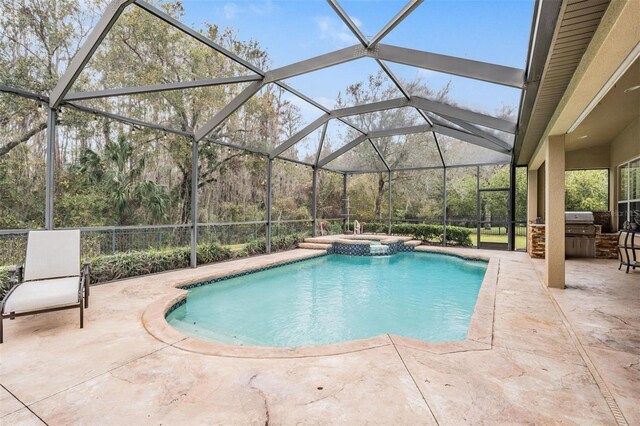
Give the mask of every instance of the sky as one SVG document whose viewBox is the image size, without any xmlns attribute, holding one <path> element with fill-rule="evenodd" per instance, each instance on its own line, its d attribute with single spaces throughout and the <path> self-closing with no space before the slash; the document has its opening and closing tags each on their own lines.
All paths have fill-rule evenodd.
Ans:
<svg viewBox="0 0 640 426">
<path fill-rule="evenodd" d="M 533 0 L 426 0 L 383 39 L 382 43 L 519 68 L 525 67 L 532 18 Z M 234 28 L 239 39 L 244 40 L 256 39 L 267 50 L 272 61 L 271 68 L 275 68 L 359 43 L 325 0 L 182 0 L 186 13 L 182 21 L 196 28 L 201 27 L 203 22 L 215 23 L 222 27 Z M 518 108 L 521 90 L 391 63 L 387 63 L 397 76 L 405 80 L 420 79 L 436 91 L 451 81 L 450 98 L 460 105 L 494 114 L 504 105 Z M 366 79 L 368 75 L 379 70 L 374 61 L 367 58 L 286 80 L 295 88 L 327 107 L 332 108 L 337 95 L 349 85 Z M 403 0 L 340 0 L 340 4 L 368 39 L 373 36 L 407 3 Z M 319 110 L 291 96 L 291 100 L 300 107 L 305 123 L 319 116 Z"/>
</svg>

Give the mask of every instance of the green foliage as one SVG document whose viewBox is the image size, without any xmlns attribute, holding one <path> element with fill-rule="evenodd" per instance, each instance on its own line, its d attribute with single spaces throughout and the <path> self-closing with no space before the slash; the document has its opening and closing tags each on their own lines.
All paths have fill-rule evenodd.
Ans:
<svg viewBox="0 0 640 426">
<path fill-rule="evenodd" d="M 566 211 L 608 211 L 608 170 L 604 169 L 598 169 L 596 170 L 584 170 L 566 171 L 565 177 Z"/>
<path fill-rule="evenodd" d="M 393 224 L 391 228 L 391 233 L 395 235 L 410 236 L 416 240 L 427 241 L 441 241 L 443 232 L 443 225 L 421 224 Z M 472 230 L 468 228 L 453 226 L 447 226 L 447 242 L 466 247 L 472 245 L 471 236 Z M 387 224 L 379 223 L 366 223 L 364 227 L 364 232 L 387 232 Z"/>
<path fill-rule="evenodd" d="M 9 277 L 10 279 L 9 271 L 9 267 L 5 266 L 0 266 L 0 300 L 3 300 L 2 299 L 8 290 L 9 286 Z"/>
<path fill-rule="evenodd" d="M 147 223 L 159 223 L 166 217 L 169 195 L 164 187 L 150 180 L 144 180 L 143 175 L 146 164 L 146 155 L 135 150 L 132 140 L 123 134 L 119 134 L 116 141 L 107 143 L 102 156 L 88 148 L 81 152 L 79 162 L 74 168 L 83 179 L 82 186 L 87 187 L 101 187 L 108 203 L 112 208 L 115 222 L 119 225 L 130 225 L 136 222 L 135 218 L 140 208 L 148 214 Z"/>
<path fill-rule="evenodd" d="M 139 129 L 63 106 L 58 117 L 55 171 L 55 225 L 61 227 L 190 223 L 192 147 L 188 138 L 149 129 Z M 278 85 L 267 85 L 198 145 L 198 194 L 201 201 L 197 216 L 201 223 L 259 221 L 265 219 L 267 159 L 212 143 L 222 142 L 269 151 L 301 127 L 301 112 Z M 158 25 L 157 19 L 139 8 L 131 8 L 120 17 L 74 85 L 74 91 L 83 92 L 112 87 L 144 86 L 173 81 L 194 81 L 210 76 L 227 77 L 237 75 L 245 69 L 167 25 Z M 103 0 L 46 0 L 21 2 L 0 0 L 0 82 L 40 93 L 50 93 L 105 4 Z M 0 228 L 34 228 L 44 226 L 44 155 L 46 148 L 46 108 L 32 100 L 6 94 L 0 96 Z M 198 128 L 238 94 L 243 85 L 227 85 L 184 91 L 169 91 L 120 102 L 105 100 L 104 108 L 124 116 L 141 118 L 183 131 Z M 393 208 L 397 218 L 438 222 L 442 215 L 442 170 L 394 173 L 392 180 Z M 310 218 L 311 169 L 276 159 L 272 179 L 272 218 L 305 219 Z M 349 175 L 350 216 L 381 221 L 386 214 L 389 184 L 387 173 Z M 434 143 L 420 134 L 374 139 L 373 143 L 392 168 L 441 163 Z M 477 219 L 474 167 L 457 174 L 454 168 L 448 174 L 448 217 Z M 203 23 L 198 28 L 212 40 L 263 69 L 271 62 L 267 52 L 255 41 L 240 41 L 236 30 Z M 339 96 L 336 107 L 374 102 L 395 97 L 396 89 L 381 71 L 351 85 Z M 342 174 L 319 170 L 318 175 L 318 217 L 337 218 L 342 214 Z M 389 128 L 415 125 L 416 114 L 411 109 L 400 108 L 352 117 L 361 128 Z M 382 166 L 378 155 L 369 143 L 345 153 L 343 165 L 368 171 Z M 439 88 L 417 79 L 403 83 L 409 92 L 446 103 L 450 85 Z M 360 134 L 348 128 L 343 132 L 328 131 L 322 146 L 321 158 Z M 482 183 L 496 187 L 508 182 L 508 167 L 483 167 Z M 304 142 L 291 147 L 286 155 L 313 162 L 316 154 Z M 179 20 L 186 18 L 184 8 L 178 0 L 157 3 L 166 13 Z M 481 216 L 497 216 L 507 210 L 503 201 L 488 199 Z M 465 157 L 467 146 L 448 149 L 446 157 Z M 248 245 L 247 253 L 264 251 L 264 242 L 256 241 Z M 329 231 L 340 232 L 340 223 L 331 222 Z"/>
<path fill-rule="evenodd" d="M 190 247 L 181 247 L 169 249 L 142 251 L 132 251 L 108 255 L 100 255 L 92 259 L 91 272 L 91 283 L 103 282 L 171 270 L 188 267 L 190 263 Z M 230 250 L 216 244 L 202 244 L 197 246 L 197 258 L 199 265 L 228 259 L 233 256 Z"/>
<path fill-rule="evenodd" d="M 343 228 L 342 222 L 332 222 L 324 221 L 320 220 L 320 222 L 323 222 L 323 226 L 325 234 L 325 235 L 338 234 L 342 233 L 342 226 Z"/>
<path fill-rule="evenodd" d="M 306 233 L 297 233 L 295 234 L 291 234 L 273 237 L 271 243 L 271 251 L 273 252 L 293 249 L 308 236 Z M 238 253 L 238 257 L 242 257 L 266 253 L 266 238 L 254 240 L 245 245 L 243 249 Z"/>
</svg>

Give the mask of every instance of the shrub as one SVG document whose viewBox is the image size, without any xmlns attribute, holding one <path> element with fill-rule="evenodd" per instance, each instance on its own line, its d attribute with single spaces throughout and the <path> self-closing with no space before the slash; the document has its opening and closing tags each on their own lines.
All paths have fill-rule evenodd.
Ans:
<svg viewBox="0 0 640 426">
<path fill-rule="evenodd" d="M 91 282 L 95 283 L 165 271 L 188 267 L 190 263 L 190 247 L 180 247 L 171 249 L 140 251 L 132 251 L 107 255 L 99 255 L 92 259 L 91 272 Z M 232 254 L 230 250 L 216 244 L 200 244 L 197 248 L 197 260 L 199 264 L 204 264 L 231 258 Z"/>
<path fill-rule="evenodd" d="M 364 222 L 364 227 L 362 222 L 360 222 L 361 226 L 361 229 L 364 228 L 363 231 L 365 233 L 386 233 L 388 230 L 388 226 L 386 223 L 370 222 Z M 350 223 L 348 227 L 349 231 L 353 231 L 353 223 Z"/>
<path fill-rule="evenodd" d="M 325 233 L 330 235 L 333 234 L 338 234 L 342 233 L 342 222 L 327 222 L 320 219 L 319 222 L 324 222 L 324 227 Z"/>
<path fill-rule="evenodd" d="M 8 290 L 9 286 L 9 278 L 10 276 L 9 271 L 9 267 L 7 266 L 0 266 L 0 300 L 2 299 Z"/>
<path fill-rule="evenodd" d="M 468 228 L 453 226 L 447 226 L 447 241 L 452 241 L 457 244 L 463 246 L 467 247 L 473 245 L 470 237 L 472 230 Z"/>
<path fill-rule="evenodd" d="M 416 240 L 427 241 L 441 240 L 443 229 L 443 225 L 421 224 L 402 223 L 404 224 L 392 224 L 391 233 L 397 235 L 410 236 Z M 472 230 L 467 228 L 454 226 L 447 226 L 447 242 L 462 246 L 471 246 L 472 244 L 470 237 Z M 366 223 L 364 227 L 364 232 L 387 232 L 387 224 L 377 223 Z"/>
<path fill-rule="evenodd" d="M 281 236 L 272 237 L 271 242 L 271 251 L 273 252 L 292 249 L 297 247 L 298 243 L 302 242 L 307 235 L 306 233 L 295 233 L 297 234 L 279 235 Z M 244 257 L 253 255 L 266 253 L 266 238 L 263 238 L 254 240 L 245 245 L 243 249 L 238 252 L 238 257 Z"/>
</svg>

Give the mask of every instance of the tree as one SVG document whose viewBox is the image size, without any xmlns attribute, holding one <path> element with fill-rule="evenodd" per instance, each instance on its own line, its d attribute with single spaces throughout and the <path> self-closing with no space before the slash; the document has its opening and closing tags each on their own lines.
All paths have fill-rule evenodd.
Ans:
<svg viewBox="0 0 640 426">
<path fill-rule="evenodd" d="M 0 82 L 6 85 L 20 88 L 41 94 L 48 94 L 58 81 L 64 70 L 97 19 L 102 1 L 96 0 L 0 0 Z M 44 130 L 47 124 L 45 115 L 38 103 L 17 97 L 5 97 L 0 104 L 0 128 L 7 131 L 0 144 L 0 158 Z M 81 79 L 75 86 L 84 87 L 87 80 Z"/>
<path fill-rule="evenodd" d="M 566 211 L 608 211 L 608 170 L 604 169 L 597 169 L 595 170 L 584 170 L 566 171 L 565 177 Z"/>
<path fill-rule="evenodd" d="M 86 180 L 86 184 L 103 188 L 112 207 L 117 225 L 131 225 L 136 223 L 135 216 L 140 214 L 138 210 L 142 208 L 149 213 L 149 217 L 145 218 L 147 223 L 156 223 L 163 220 L 167 212 L 168 194 L 165 188 L 149 180 L 145 181 L 140 180 L 145 168 L 145 157 L 136 152 L 131 142 L 124 135 L 120 135 L 115 142 L 106 144 L 104 155 L 102 156 L 87 148 L 80 157 L 79 171 Z"/>
</svg>

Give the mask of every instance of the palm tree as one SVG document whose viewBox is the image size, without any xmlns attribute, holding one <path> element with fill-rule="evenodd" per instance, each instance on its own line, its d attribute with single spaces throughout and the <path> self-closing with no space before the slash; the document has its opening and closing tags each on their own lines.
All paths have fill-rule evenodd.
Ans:
<svg viewBox="0 0 640 426">
<path fill-rule="evenodd" d="M 80 171 L 85 177 L 88 184 L 102 187 L 106 193 L 115 213 L 117 225 L 132 225 L 140 218 L 146 223 L 157 223 L 166 218 L 169 195 L 165 187 L 149 180 L 141 180 L 145 167 L 145 156 L 140 156 L 137 160 L 134 145 L 121 133 L 115 142 L 107 143 L 102 156 L 90 149 L 85 149 L 80 158 Z"/>
</svg>

